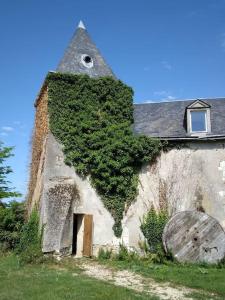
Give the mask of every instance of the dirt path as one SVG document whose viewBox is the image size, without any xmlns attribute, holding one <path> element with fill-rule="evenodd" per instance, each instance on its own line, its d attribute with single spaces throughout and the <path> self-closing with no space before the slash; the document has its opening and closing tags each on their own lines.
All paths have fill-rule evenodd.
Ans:
<svg viewBox="0 0 225 300">
<path fill-rule="evenodd" d="M 173 287 L 168 283 L 159 283 L 149 278 L 145 278 L 137 274 L 127 270 L 117 270 L 101 265 L 96 262 L 82 262 L 81 266 L 85 274 L 100 280 L 107 281 L 113 284 L 131 289 L 138 292 L 144 292 L 153 296 L 157 296 L 161 299 L 165 300 L 169 299 L 170 300 L 189 300 L 194 299 L 189 297 L 188 298 L 188 294 L 195 292 L 200 292 L 189 288 L 179 286 L 177 287 Z M 213 299 L 211 295 L 208 294 L 206 299 Z"/>
</svg>

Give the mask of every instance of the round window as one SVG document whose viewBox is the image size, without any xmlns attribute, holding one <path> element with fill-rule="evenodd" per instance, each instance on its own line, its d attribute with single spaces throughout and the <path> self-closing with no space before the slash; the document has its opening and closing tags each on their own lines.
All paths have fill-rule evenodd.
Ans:
<svg viewBox="0 0 225 300">
<path fill-rule="evenodd" d="M 88 68 L 92 68 L 93 66 L 93 60 L 89 55 L 85 54 L 84 53 L 81 57 L 81 61 L 84 66 Z"/>
</svg>

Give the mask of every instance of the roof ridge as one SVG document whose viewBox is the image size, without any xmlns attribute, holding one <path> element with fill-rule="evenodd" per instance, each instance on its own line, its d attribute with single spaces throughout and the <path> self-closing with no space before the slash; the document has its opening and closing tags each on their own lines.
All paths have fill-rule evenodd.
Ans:
<svg viewBox="0 0 225 300">
<path fill-rule="evenodd" d="M 200 100 L 204 101 L 205 99 L 205 101 L 210 100 L 222 100 L 224 99 L 225 101 L 225 96 L 223 97 L 218 97 L 212 98 L 214 97 L 208 98 L 200 98 L 184 99 L 177 99 L 177 100 L 175 99 L 171 101 L 166 101 L 150 102 L 134 103 L 134 105 L 139 105 L 156 104 L 167 103 L 182 102 L 195 101 Z"/>
</svg>

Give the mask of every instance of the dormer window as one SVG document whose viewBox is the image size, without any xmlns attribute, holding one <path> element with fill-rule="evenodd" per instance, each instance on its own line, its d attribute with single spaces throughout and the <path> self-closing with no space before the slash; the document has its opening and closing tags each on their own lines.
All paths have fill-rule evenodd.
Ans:
<svg viewBox="0 0 225 300">
<path fill-rule="evenodd" d="M 206 121 L 207 121 L 206 116 L 207 113 L 206 110 L 192 110 L 194 111 L 190 111 L 190 118 L 191 132 L 207 132 L 207 128 Z"/>
<path fill-rule="evenodd" d="M 210 114 L 210 107 L 208 104 L 201 100 L 197 100 L 187 107 L 187 130 L 190 135 L 203 135 L 210 132 L 211 131 Z"/>
</svg>

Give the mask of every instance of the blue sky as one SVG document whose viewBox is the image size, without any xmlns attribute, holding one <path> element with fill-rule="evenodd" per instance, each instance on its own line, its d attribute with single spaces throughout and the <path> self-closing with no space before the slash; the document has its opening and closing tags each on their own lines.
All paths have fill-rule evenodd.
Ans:
<svg viewBox="0 0 225 300">
<path fill-rule="evenodd" d="M 15 170 L 10 179 L 17 190 L 25 194 L 26 190 L 30 157 L 30 142 L 34 118 L 34 109 L 33 104 L 47 72 L 55 69 L 80 19 L 83 20 L 91 36 L 118 78 L 134 88 L 136 102 L 188 99 L 225 96 L 225 0 L 123 0 L 108 1 L 104 0 L 87 0 L 83 1 L 75 0 L 22 0 L 18 1 L 2 0 L 0 6 L 0 35 L 1 39 L 0 62 L 0 139 L 8 146 L 15 146 L 14 152 L 15 156 L 8 162 Z"/>
</svg>

